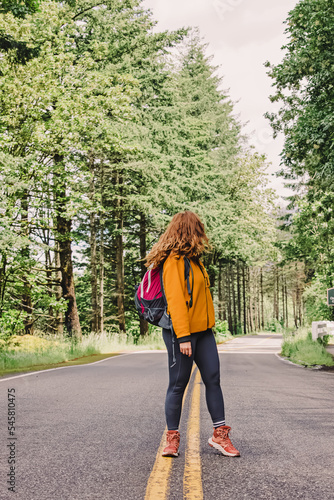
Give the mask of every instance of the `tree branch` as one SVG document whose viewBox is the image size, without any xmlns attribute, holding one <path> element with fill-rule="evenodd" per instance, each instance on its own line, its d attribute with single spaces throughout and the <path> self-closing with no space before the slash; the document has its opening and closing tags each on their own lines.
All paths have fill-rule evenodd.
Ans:
<svg viewBox="0 0 334 500">
<path fill-rule="evenodd" d="M 77 14 L 71 19 L 74 20 L 82 14 L 94 8 L 95 7 L 102 5 L 103 5 L 103 2 L 100 3 L 96 5 L 91 6 L 83 10 Z"/>
</svg>

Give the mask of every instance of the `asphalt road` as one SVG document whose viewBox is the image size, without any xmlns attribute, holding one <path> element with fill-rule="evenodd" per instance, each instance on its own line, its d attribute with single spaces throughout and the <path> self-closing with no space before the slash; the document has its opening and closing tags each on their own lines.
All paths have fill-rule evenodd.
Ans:
<svg viewBox="0 0 334 500">
<path fill-rule="evenodd" d="M 165 427 L 164 401 L 168 380 L 166 351 L 117 356 L 94 364 L 71 367 L 0 379 L 1 423 L 0 499 L 25 500 L 83 500 L 87 499 L 120 500 L 144 499 L 148 482 Z M 232 427 L 231 439 L 242 455 L 237 458 L 224 457 L 206 443 L 213 430 L 205 401 L 205 388 L 201 382 L 200 407 L 200 448 L 201 476 L 204 499 L 334 499 L 334 421 L 333 373 L 300 368 L 284 362 L 275 354 L 279 349 L 279 336 L 250 337 L 220 346 L 221 379 L 226 411 L 226 423 Z M 172 460 L 168 500 L 183 500 L 183 479 L 188 415 L 195 371 L 185 400 L 180 428 L 181 435 L 180 456 Z M 15 494 L 7 490 L 9 444 L 14 442 L 7 429 L 7 389 L 15 389 L 16 421 L 15 438 Z"/>
</svg>

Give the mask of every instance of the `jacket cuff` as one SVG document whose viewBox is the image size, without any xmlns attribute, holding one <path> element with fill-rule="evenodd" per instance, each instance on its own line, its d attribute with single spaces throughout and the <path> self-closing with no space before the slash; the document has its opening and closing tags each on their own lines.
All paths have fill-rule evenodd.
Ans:
<svg viewBox="0 0 334 500">
<path fill-rule="evenodd" d="M 185 342 L 187 342 L 191 340 L 191 334 L 186 336 L 180 337 L 177 338 L 177 339 L 179 343 L 179 344 Z"/>
</svg>

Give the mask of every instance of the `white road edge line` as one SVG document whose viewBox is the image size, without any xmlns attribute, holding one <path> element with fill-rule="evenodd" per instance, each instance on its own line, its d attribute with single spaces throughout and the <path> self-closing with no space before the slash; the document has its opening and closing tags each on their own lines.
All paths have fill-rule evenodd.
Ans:
<svg viewBox="0 0 334 500">
<path fill-rule="evenodd" d="M 280 357 L 277 353 L 276 355 L 279 359 L 285 363 L 291 364 L 292 365 L 296 367 L 303 368 L 306 370 L 315 371 L 322 371 L 315 367 L 319 366 L 320 367 L 323 365 L 306 366 L 295 363 L 287 359 Z M 332 372 L 323 372 L 331 375 L 329 376 L 334 376 L 330 373 Z"/>
<path fill-rule="evenodd" d="M 280 356 L 279 355 L 278 353 L 275 353 L 276 357 L 278 357 L 282 362 L 293 365 L 293 366 L 301 368 L 305 368 L 305 366 L 295 363 L 294 363 L 291 361 Z"/>
<path fill-rule="evenodd" d="M 81 367 L 85 366 L 89 366 L 104 362 L 104 361 L 129 355 L 131 354 L 135 354 L 138 352 L 131 352 L 129 353 L 124 353 L 108 357 L 101 360 L 95 362 L 82 364 L 65 366 L 36 371 L 10 377 L 1 377 L 0 382 L 5 382 L 5 381 L 32 375 L 39 374 L 56 370 Z M 138 351 L 141 352 L 143 351 Z"/>
</svg>

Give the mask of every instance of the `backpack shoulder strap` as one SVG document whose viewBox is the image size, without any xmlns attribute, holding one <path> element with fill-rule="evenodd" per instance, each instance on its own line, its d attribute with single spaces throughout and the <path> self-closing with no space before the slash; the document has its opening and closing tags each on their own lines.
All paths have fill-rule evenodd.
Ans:
<svg viewBox="0 0 334 500">
<path fill-rule="evenodd" d="M 165 304 L 166 309 L 167 307 L 167 301 L 165 292 L 164 288 L 163 277 L 163 262 L 160 266 L 160 281 L 161 289 Z"/>
</svg>

